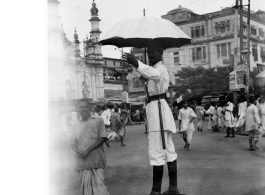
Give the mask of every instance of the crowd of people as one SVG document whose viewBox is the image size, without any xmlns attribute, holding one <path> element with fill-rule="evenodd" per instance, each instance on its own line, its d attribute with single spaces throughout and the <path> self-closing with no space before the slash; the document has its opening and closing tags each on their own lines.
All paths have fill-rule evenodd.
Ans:
<svg viewBox="0 0 265 195">
<path fill-rule="evenodd" d="M 202 121 L 208 116 L 208 130 L 212 130 L 214 132 L 221 132 L 221 131 L 226 133 L 226 138 L 235 138 L 235 132 L 248 133 L 249 137 L 249 150 L 251 151 L 259 149 L 256 144 L 260 138 L 265 132 L 265 96 L 252 96 L 249 101 L 251 105 L 247 106 L 247 102 L 244 96 L 238 98 L 238 104 L 234 105 L 231 101 L 231 99 L 228 95 L 223 101 L 220 101 L 217 105 L 211 101 L 209 108 L 207 110 L 202 106 L 200 102 L 194 102 L 195 108 L 192 109 L 187 102 L 175 107 L 173 110 L 176 119 L 180 120 L 179 125 L 179 132 L 183 134 L 182 136 L 185 143 L 184 149 L 185 148 L 189 149 L 191 138 L 192 140 L 192 133 L 195 129 L 192 122 L 196 117 L 198 121 L 197 130 L 199 131 L 203 131 L 202 125 Z M 182 122 L 188 119 L 186 118 L 191 119 L 188 126 Z"/>
</svg>

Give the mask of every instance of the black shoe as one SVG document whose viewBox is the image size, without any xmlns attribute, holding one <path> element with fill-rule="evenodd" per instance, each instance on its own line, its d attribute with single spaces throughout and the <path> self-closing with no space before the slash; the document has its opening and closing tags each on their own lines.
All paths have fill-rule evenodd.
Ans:
<svg viewBox="0 0 265 195">
<path fill-rule="evenodd" d="M 181 195 L 179 191 L 178 190 L 174 191 L 176 190 L 167 190 L 161 194 L 164 195 Z"/>
<path fill-rule="evenodd" d="M 159 192 L 150 191 L 152 192 L 148 195 L 161 195 L 161 193 Z"/>
<path fill-rule="evenodd" d="M 227 138 L 231 136 L 227 135 L 224 137 Z"/>
<path fill-rule="evenodd" d="M 229 138 L 235 138 L 235 135 L 233 135 Z"/>
</svg>

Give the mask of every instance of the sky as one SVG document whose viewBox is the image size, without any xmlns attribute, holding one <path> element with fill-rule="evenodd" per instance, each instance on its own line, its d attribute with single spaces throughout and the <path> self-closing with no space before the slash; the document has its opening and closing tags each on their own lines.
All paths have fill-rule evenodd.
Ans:
<svg viewBox="0 0 265 195">
<path fill-rule="evenodd" d="M 102 31 L 101 40 L 107 32 L 117 23 L 122 20 L 136 17 L 143 16 L 143 9 L 145 9 L 146 16 L 160 17 L 168 12 L 172 10 L 181 6 L 189 9 L 198 14 L 203 14 L 218 11 L 225 7 L 230 7 L 235 4 L 235 0 L 95 0 L 95 2 L 99 11 L 100 24 L 100 30 Z M 59 13 L 67 38 L 72 42 L 75 27 L 81 42 L 89 33 L 91 29 L 91 25 L 89 21 L 91 17 L 90 10 L 92 6 L 92 0 L 59 0 Z M 117 58 L 120 56 L 120 52 L 113 47 L 108 46 L 104 46 L 103 51 L 103 57 L 112 57 Z M 265 10 L 265 0 L 251 0 L 251 10 L 257 11 L 260 9 Z M 247 4 L 248 0 L 243 0 L 243 4 Z M 81 50 L 84 45 L 80 45 Z"/>
</svg>

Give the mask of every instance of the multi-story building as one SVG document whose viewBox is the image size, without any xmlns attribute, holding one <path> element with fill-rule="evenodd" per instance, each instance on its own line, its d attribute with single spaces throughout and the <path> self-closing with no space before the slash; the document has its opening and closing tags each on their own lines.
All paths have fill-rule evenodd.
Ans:
<svg viewBox="0 0 265 195">
<path fill-rule="evenodd" d="M 238 23 L 238 29 L 240 29 L 239 14 L 237 19 L 235 16 L 235 9 L 231 8 L 225 8 L 219 11 L 214 12 L 201 15 L 195 13 L 191 10 L 180 6 L 179 7 L 170 11 L 165 15 L 162 16 L 162 18 L 170 20 L 183 30 L 188 35 L 192 38 L 191 44 L 183 46 L 180 48 L 171 48 L 164 51 L 163 57 L 163 61 L 169 72 L 171 81 L 174 85 L 178 79 L 178 72 L 184 67 L 195 67 L 202 66 L 206 68 L 221 67 L 226 66 L 231 63 L 234 55 L 240 57 L 240 53 L 239 49 L 240 39 L 235 43 L 234 35 L 235 23 Z M 265 29 L 264 11 L 258 11 L 256 12 L 251 12 L 250 24 L 251 30 L 250 38 L 251 56 L 250 61 L 251 69 L 259 64 L 264 64 L 265 60 L 265 39 L 264 35 Z M 243 10 L 243 31 L 244 37 L 243 39 L 245 46 L 247 41 L 247 10 Z M 238 38 L 239 36 L 239 30 L 238 31 Z"/>
<path fill-rule="evenodd" d="M 120 59 L 113 58 L 107 57 L 103 57 L 105 65 L 103 71 L 104 71 L 103 76 L 104 86 L 104 90 L 105 98 L 107 98 L 115 96 L 121 96 L 121 94 L 123 90 L 128 91 L 128 71 L 130 71 L 131 70 L 127 68 L 129 67 Z M 124 75 L 124 79 L 123 81 L 123 77 Z"/>
</svg>

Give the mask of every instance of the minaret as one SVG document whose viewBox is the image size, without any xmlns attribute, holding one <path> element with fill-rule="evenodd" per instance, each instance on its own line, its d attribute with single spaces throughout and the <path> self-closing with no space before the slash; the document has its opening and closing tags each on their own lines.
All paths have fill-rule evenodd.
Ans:
<svg viewBox="0 0 265 195">
<path fill-rule="evenodd" d="M 80 57 L 80 52 L 79 45 L 80 43 L 78 39 L 78 35 L 76 31 L 76 27 L 75 29 L 74 38 L 74 56 L 76 57 Z"/>
<path fill-rule="evenodd" d="M 99 24 L 100 20 L 98 17 L 98 10 L 96 6 L 96 4 L 93 0 L 92 7 L 90 10 L 92 18 L 89 20 L 91 23 L 90 40 L 85 42 L 85 56 L 88 63 L 92 65 L 104 65 L 104 63 L 101 51 L 101 45 L 97 44 L 100 40 L 100 36 L 101 32 L 99 28 Z"/>
</svg>

